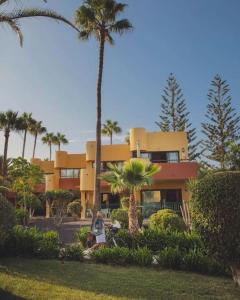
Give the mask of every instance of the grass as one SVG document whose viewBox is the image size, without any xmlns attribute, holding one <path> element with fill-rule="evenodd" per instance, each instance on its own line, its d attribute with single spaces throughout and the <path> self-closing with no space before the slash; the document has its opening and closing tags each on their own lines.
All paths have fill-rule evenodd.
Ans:
<svg viewBox="0 0 240 300">
<path fill-rule="evenodd" d="M 236 288 L 230 278 L 213 277 L 183 272 L 178 272 L 166 270 L 158 270 L 143 268 L 135 268 L 119 267 L 86 263 L 70 262 L 61 263 L 60 261 L 49 260 L 21 259 L 0 259 L 0 299 L 8 300 L 13 299 L 40 299 L 75 300 L 102 299 L 106 300 L 115 299 L 185 299 L 240 299 L 240 289 Z"/>
</svg>

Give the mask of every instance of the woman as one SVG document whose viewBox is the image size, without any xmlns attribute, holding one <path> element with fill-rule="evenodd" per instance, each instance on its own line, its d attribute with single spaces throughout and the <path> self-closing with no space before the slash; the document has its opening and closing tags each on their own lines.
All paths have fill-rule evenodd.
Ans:
<svg viewBox="0 0 240 300">
<path fill-rule="evenodd" d="M 94 249 L 101 245 L 106 243 L 105 226 L 103 218 L 103 216 L 102 212 L 98 211 L 97 213 L 97 217 L 94 223 L 93 228 L 93 232 L 96 237 L 96 245 L 92 246 L 94 247 L 94 246 L 96 247 L 92 249 Z"/>
</svg>

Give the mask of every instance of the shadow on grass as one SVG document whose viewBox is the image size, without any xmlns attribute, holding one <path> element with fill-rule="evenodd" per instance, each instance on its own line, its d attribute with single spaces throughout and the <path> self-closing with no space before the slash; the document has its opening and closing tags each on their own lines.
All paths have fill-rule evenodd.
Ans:
<svg viewBox="0 0 240 300">
<path fill-rule="evenodd" d="M 124 297 L 134 299 L 159 299 L 160 294 L 162 299 L 207 299 L 240 299 L 240 291 L 234 288 L 232 281 L 227 278 L 219 278 L 206 276 L 190 273 L 169 271 L 167 270 L 156 271 L 146 268 L 133 268 L 102 265 L 97 265 L 89 263 L 68 262 L 62 263 L 58 261 L 50 260 L 7 259 L 0 263 L 8 267 L 8 273 L 24 277 L 26 279 L 56 284 L 69 288 L 117 297 Z M 5 298 L 8 299 L 19 299 L 17 298 Z"/>
<path fill-rule="evenodd" d="M 2 289 L 0 289 L 0 299 L 5 300 L 26 300 L 26 298 L 23 298 L 15 295 L 10 292 L 6 291 Z"/>
</svg>

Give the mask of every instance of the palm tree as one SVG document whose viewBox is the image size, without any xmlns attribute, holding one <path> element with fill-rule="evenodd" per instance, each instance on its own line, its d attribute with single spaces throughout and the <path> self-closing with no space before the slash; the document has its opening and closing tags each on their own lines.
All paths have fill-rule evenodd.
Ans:
<svg viewBox="0 0 240 300">
<path fill-rule="evenodd" d="M 54 144 L 58 146 L 58 151 L 62 150 L 61 149 L 61 144 L 67 144 L 69 143 L 65 135 L 58 132 L 54 138 Z"/>
<path fill-rule="evenodd" d="M 38 136 L 43 134 L 46 133 L 47 130 L 46 127 L 42 126 L 42 121 L 35 121 L 35 123 L 34 121 L 32 125 L 31 123 L 30 132 L 34 137 L 34 142 L 32 158 L 36 157 L 35 156 L 37 140 Z"/>
<path fill-rule="evenodd" d="M 6 111 L 8 112 L 1 112 L 0 115 L 0 129 L 4 131 L 5 142 L 4 145 L 4 154 L 3 158 L 2 171 L 3 177 L 6 177 L 7 173 L 7 164 L 8 148 L 9 138 L 11 131 L 16 131 L 21 129 L 20 123 L 21 123 L 19 118 L 18 116 L 18 112 L 14 112 L 10 110 Z"/>
<path fill-rule="evenodd" d="M 49 146 L 50 154 L 49 158 L 51 162 L 52 156 L 52 145 L 54 142 L 54 137 L 55 137 L 53 133 L 46 133 L 46 134 L 43 138 L 42 136 L 42 140 L 43 144 L 47 144 Z"/>
<path fill-rule="evenodd" d="M 92 35 L 96 38 L 99 44 L 99 64 L 98 69 L 97 92 L 97 110 L 96 133 L 96 157 L 95 161 L 96 165 L 95 176 L 95 185 L 93 219 L 95 218 L 96 211 L 100 209 L 100 181 L 99 177 L 101 170 L 101 97 L 104 57 L 105 41 L 112 45 L 115 43 L 111 33 L 117 33 L 121 35 L 126 32 L 132 29 L 131 23 L 126 19 L 117 19 L 120 13 L 124 12 L 126 4 L 118 3 L 114 0 L 85 0 L 80 8 L 76 11 L 75 20 L 75 24 L 80 30 L 79 38 L 82 40 L 88 40 Z"/>
<path fill-rule="evenodd" d="M 130 145 L 130 132 L 128 132 L 124 139 L 125 143 L 128 143 L 126 144 Z"/>
<path fill-rule="evenodd" d="M 141 190 L 144 186 L 148 186 L 152 183 L 152 179 L 153 175 L 160 171 L 160 168 L 156 165 L 147 160 L 139 159 L 132 159 L 129 161 L 125 162 L 123 166 L 113 165 L 115 164 L 108 164 L 109 171 L 102 175 L 101 178 L 110 184 L 112 193 L 119 193 L 127 191 L 130 194 L 129 199 L 129 230 L 130 234 L 135 235 L 139 230 L 139 226 L 138 222 L 135 195 L 137 191 Z"/>
<path fill-rule="evenodd" d="M 43 17 L 52 19 L 63 22 L 70 26 L 79 32 L 79 30 L 69 21 L 62 16 L 51 10 L 47 9 L 29 8 L 23 9 L 19 8 L 21 9 L 14 9 L 10 11 L 6 11 L 4 8 L 0 13 L 0 23 L 4 23 L 10 26 L 11 29 L 17 34 L 19 38 L 20 43 L 21 47 L 23 43 L 23 34 L 19 25 L 18 20 L 20 19 L 32 17 Z M 9 1 L 10 0 L 0 0 L 0 8 Z M 47 0 L 42 1 L 47 2 Z"/>
<path fill-rule="evenodd" d="M 22 128 L 24 134 L 23 143 L 22 154 L 22 158 L 26 157 L 25 156 L 25 148 L 26 144 L 27 134 L 30 130 L 32 125 L 36 122 L 32 117 L 32 113 L 28 113 L 24 112 L 20 117 L 20 122 L 21 130 Z"/>
<path fill-rule="evenodd" d="M 122 132 L 122 130 L 120 126 L 118 126 L 118 122 L 116 121 L 112 121 L 108 119 L 108 121 L 107 119 L 104 125 L 103 123 L 102 134 L 102 135 L 109 136 L 110 138 L 110 144 L 112 144 L 113 133 L 114 133 L 118 134 Z"/>
</svg>

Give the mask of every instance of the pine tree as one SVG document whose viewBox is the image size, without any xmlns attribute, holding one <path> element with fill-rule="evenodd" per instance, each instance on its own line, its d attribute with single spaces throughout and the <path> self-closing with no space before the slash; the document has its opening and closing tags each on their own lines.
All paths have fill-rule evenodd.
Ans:
<svg viewBox="0 0 240 300">
<path fill-rule="evenodd" d="M 171 73 L 167 81 L 167 85 L 163 91 L 161 107 L 160 122 L 155 122 L 159 127 L 161 131 L 186 131 L 187 133 L 189 146 L 188 151 L 190 160 L 195 160 L 200 154 L 198 151 L 198 147 L 201 142 L 196 142 L 197 137 L 196 134 L 196 128 L 193 128 L 191 123 L 189 120 L 189 112 L 187 109 L 186 102 L 181 89 L 177 81 L 175 76 Z"/>
<path fill-rule="evenodd" d="M 231 142 L 236 142 L 239 140 L 240 118 L 237 114 L 235 110 L 232 106 L 232 100 L 230 94 L 230 90 L 229 86 L 226 81 L 222 79 L 219 75 L 216 75 L 211 82 L 211 86 L 209 90 L 208 97 L 207 113 L 205 115 L 207 119 L 205 123 L 202 123 L 202 131 L 205 136 L 205 141 L 204 139 L 203 144 L 206 154 L 206 158 L 214 161 L 219 163 L 221 168 L 224 169 L 226 166 L 226 155 L 227 155 L 229 146 Z"/>
</svg>

